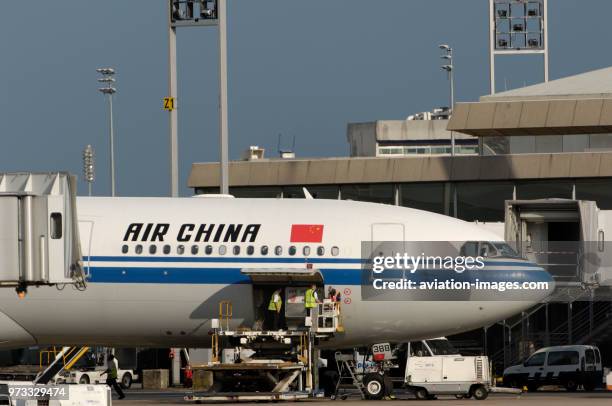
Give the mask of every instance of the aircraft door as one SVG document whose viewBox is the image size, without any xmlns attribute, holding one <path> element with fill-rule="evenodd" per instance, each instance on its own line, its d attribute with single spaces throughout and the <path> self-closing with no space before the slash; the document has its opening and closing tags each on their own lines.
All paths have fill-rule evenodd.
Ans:
<svg viewBox="0 0 612 406">
<path fill-rule="evenodd" d="M 93 234 L 94 221 L 79 221 L 79 233 L 81 240 L 81 249 L 83 257 L 83 270 L 86 276 L 90 276 L 90 264 L 91 246 Z"/>
</svg>

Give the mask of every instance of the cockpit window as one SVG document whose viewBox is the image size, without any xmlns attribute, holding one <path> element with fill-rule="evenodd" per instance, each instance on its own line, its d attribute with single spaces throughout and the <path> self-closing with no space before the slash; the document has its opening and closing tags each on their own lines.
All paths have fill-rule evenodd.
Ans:
<svg viewBox="0 0 612 406">
<path fill-rule="evenodd" d="M 509 245 L 505 243 L 493 243 L 497 250 L 500 257 L 509 258 L 521 258 L 519 254 Z"/>
<path fill-rule="evenodd" d="M 507 244 L 502 242 L 472 241 L 468 241 L 461 247 L 460 252 L 462 256 L 471 257 L 475 257 L 479 256 L 487 258 L 521 258 L 513 248 Z"/>
</svg>

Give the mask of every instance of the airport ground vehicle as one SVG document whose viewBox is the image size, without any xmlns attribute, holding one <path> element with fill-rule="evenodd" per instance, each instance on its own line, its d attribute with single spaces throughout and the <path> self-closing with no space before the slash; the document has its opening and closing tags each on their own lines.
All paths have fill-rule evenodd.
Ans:
<svg viewBox="0 0 612 406">
<path fill-rule="evenodd" d="M 588 345 L 570 345 L 564 346 L 545 347 L 537 351 L 521 364 L 509 367 L 504 371 L 503 380 L 505 386 L 516 387 L 527 386 L 530 391 L 535 391 L 541 386 L 555 384 L 563 386 L 569 391 L 576 391 L 580 385 L 588 392 L 603 384 L 603 371 L 600 352 L 597 347 Z"/>
<path fill-rule="evenodd" d="M 102 374 L 108 367 L 108 363 L 107 356 L 109 352 L 115 352 L 115 350 L 102 347 L 96 347 L 83 356 L 73 367 L 60 373 L 56 381 L 57 383 L 80 384 L 104 384 L 107 378 L 106 374 Z M 127 369 L 124 363 L 123 369 L 119 358 L 118 380 L 124 388 L 130 388 L 133 381 L 138 379 L 137 372 L 133 369 Z"/>
<path fill-rule="evenodd" d="M 339 396 L 340 386 L 348 381 L 361 392 L 362 398 L 379 399 L 392 394 L 393 387 L 403 387 L 412 391 L 417 399 L 430 399 L 439 394 L 454 395 L 460 398 L 474 398 L 480 400 L 485 399 L 489 392 L 498 390 L 492 386 L 488 358 L 484 356 L 461 356 L 447 339 L 441 338 L 405 343 L 394 346 L 388 343 L 382 343 L 374 345 L 370 354 L 363 356 L 356 351 L 352 357 L 345 354 L 336 353 L 335 357 L 339 373 L 335 390 L 331 395 L 334 399 Z"/>
<path fill-rule="evenodd" d="M 105 369 L 77 369 L 75 370 L 66 371 L 59 380 L 69 384 L 104 384 L 106 381 L 106 375 L 102 375 Z M 128 390 L 131 386 L 133 381 L 138 379 L 138 377 L 133 370 L 126 370 L 118 369 L 118 379 L 122 386 Z"/>
</svg>

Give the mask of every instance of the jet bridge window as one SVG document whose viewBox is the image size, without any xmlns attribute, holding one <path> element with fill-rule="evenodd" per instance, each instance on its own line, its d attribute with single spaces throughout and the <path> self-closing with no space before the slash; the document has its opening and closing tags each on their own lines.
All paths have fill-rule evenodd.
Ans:
<svg viewBox="0 0 612 406">
<path fill-rule="evenodd" d="M 129 249 L 128 245 L 124 244 L 121 249 L 121 251 L 123 254 L 127 254 L 129 250 Z"/>
<path fill-rule="evenodd" d="M 51 220 L 50 224 L 51 228 L 51 238 L 54 239 L 61 239 L 62 237 L 62 217 L 61 213 L 54 212 L 56 213 L 51 213 L 50 220 Z"/>
</svg>

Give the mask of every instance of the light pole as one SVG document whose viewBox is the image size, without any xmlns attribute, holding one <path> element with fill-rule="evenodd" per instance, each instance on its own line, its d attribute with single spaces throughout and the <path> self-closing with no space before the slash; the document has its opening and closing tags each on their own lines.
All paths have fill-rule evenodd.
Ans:
<svg viewBox="0 0 612 406">
<path fill-rule="evenodd" d="M 88 185 L 88 195 L 92 197 L 92 184 L 95 179 L 95 156 L 94 151 L 91 145 L 87 145 L 83 151 L 83 165 L 84 177 Z"/>
<path fill-rule="evenodd" d="M 454 75 L 453 54 L 453 50 L 448 44 L 442 44 L 438 47 L 446 53 L 440 57 L 448 63 L 441 66 L 441 69 L 446 71 L 449 80 L 450 92 L 449 117 L 454 111 Z M 451 156 L 455 156 L 455 141 L 454 132 L 451 131 Z"/>
<path fill-rule="evenodd" d="M 109 120 L 110 156 L 110 168 L 111 190 L 111 196 L 115 196 L 115 171 L 114 148 L 113 110 L 113 105 L 112 103 L 113 95 L 117 90 L 113 87 L 115 70 L 112 68 L 99 68 L 95 70 L 103 76 L 97 80 L 107 86 L 97 89 L 102 93 L 108 96 L 109 106 Z"/>
</svg>

